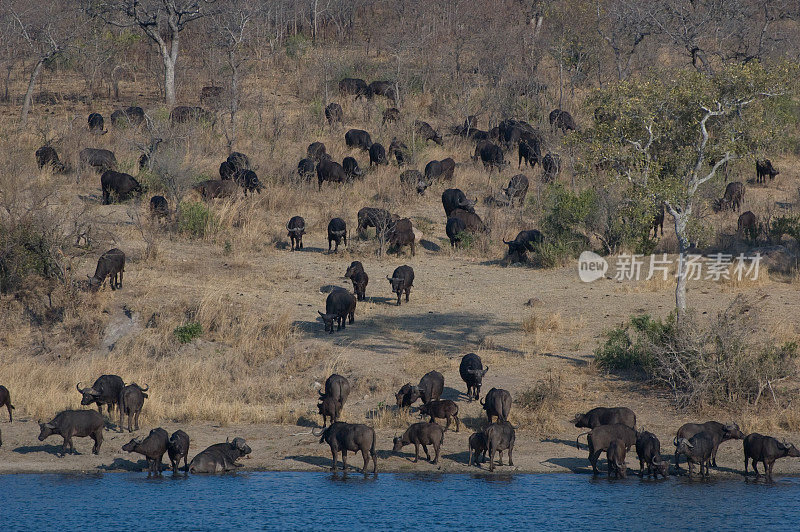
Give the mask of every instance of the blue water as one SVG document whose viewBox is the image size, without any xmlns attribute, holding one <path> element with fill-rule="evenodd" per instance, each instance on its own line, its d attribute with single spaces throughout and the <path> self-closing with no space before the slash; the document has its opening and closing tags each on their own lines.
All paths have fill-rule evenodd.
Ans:
<svg viewBox="0 0 800 532">
<path fill-rule="evenodd" d="M 231 530 L 404 530 L 553 529 L 631 530 L 636 529 L 796 529 L 800 511 L 800 478 L 778 478 L 772 485 L 741 480 L 700 481 L 677 478 L 655 481 L 633 477 L 620 481 L 575 474 L 524 474 L 489 476 L 458 474 L 379 474 L 378 479 L 351 473 L 347 478 L 320 473 L 278 472 L 257 472 L 215 477 L 184 476 L 149 479 L 143 474 L 25 474 L 0 476 L 0 529 L 5 531 L 66 529 L 103 530 Z"/>
</svg>

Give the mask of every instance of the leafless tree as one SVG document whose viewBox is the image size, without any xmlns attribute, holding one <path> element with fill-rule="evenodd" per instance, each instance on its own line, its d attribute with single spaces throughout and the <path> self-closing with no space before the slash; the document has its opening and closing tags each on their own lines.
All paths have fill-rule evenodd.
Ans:
<svg viewBox="0 0 800 532">
<path fill-rule="evenodd" d="M 612 50 L 619 80 L 627 79 L 631 73 L 631 63 L 638 47 L 652 32 L 652 24 L 646 7 L 640 2 L 628 0 L 617 0 L 605 1 L 597 0 L 598 33 L 606 41 Z"/>
</svg>

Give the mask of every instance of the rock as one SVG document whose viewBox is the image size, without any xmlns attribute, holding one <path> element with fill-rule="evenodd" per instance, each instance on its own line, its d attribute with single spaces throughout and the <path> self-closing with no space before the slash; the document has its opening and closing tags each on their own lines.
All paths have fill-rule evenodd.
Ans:
<svg viewBox="0 0 800 532">
<path fill-rule="evenodd" d="M 526 302 L 525 302 L 524 306 L 531 307 L 537 307 L 543 305 L 543 302 L 538 298 L 531 298 Z"/>
</svg>

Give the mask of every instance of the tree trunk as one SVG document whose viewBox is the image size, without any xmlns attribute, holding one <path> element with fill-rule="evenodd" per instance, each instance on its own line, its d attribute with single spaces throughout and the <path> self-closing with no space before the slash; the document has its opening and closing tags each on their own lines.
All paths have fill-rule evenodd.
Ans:
<svg viewBox="0 0 800 532">
<path fill-rule="evenodd" d="M 24 99 L 20 119 L 20 123 L 24 125 L 26 124 L 30 108 L 36 81 L 41 71 L 45 59 L 39 59 L 36 64 L 32 72 Z"/>
<path fill-rule="evenodd" d="M 684 209 L 679 213 L 673 214 L 674 220 L 675 230 L 679 246 L 679 258 L 676 288 L 676 308 L 680 319 L 686 311 L 687 305 L 686 297 L 687 291 L 687 276 L 686 257 L 689 247 L 689 241 L 687 233 L 687 224 L 690 213 Z"/>
<path fill-rule="evenodd" d="M 169 108 L 174 107 L 176 99 L 175 92 L 175 63 L 169 55 L 165 53 L 162 56 L 164 67 L 164 82 L 165 102 Z"/>
</svg>

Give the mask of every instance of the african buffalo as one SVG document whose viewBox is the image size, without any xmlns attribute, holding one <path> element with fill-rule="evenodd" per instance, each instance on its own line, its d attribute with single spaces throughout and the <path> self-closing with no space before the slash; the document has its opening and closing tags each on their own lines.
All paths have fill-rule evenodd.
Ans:
<svg viewBox="0 0 800 532">
<path fill-rule="evenodd" d="M 92 454 L 99 454 L 99 449 L 103 440 L 103 434 L 104 420 L 101 414 L 92 410 L 65 410 L 56 415 L 51 422 L 40 424 L 40 430 L 39 441 L 43 441 L 51 435 L 60 435 L 63 439 L 62 449 L 59 456 L 63 457 L 68 449 L 74 454 L 75 450 L 72 437 L 91 437 L 95 442 L 92 450 Z"/>
<path fill-rule="evenodd" d="M 486 438 L 486 434 L 482 431 L 476 432 L 470 435 L 468 442 L 468 454 L 469 452 L 468 466 L 472 466 L 473 459 L 477 465 L 486 458 L 486 454 L 488 450 Z"/>
<path fill-rule="evenodd" d="M 780 174 L 774 167 L 769 159 L 765 159 L 762 161 L 757 159 L 756 161 L 757 183 L 765 183 L 765 176 L 769 176 L 770 180 L 774 179 L 776 175 Z"/>
<path fill-rule="evenodd" d="M 758 225 L 756 215 L 751 211 L 746 211 L 739 216 L 737 223 L 737 238 L 741 240 L 747 234 L 748 239 L 754 240 L 758 237 Z"/>
<path fill-rule="evenodd" d="M 420 406 L 419 411 L 419 416 L 429 415 L 431 423 L 435 422 L 435 419 L 446 419 L 446 425 L 444 430 L 448 429 L 451 423 L 451 418 L 455 420 L 457 433 L 460 429 L 460 421 L 458 417 L 458 406 L 453 400 L 434 400 Z"/>
<path fill-rule="evenodd" d="M 391 213 L 386 209 L 371 207 L 364 207 L 358 211 L 357 215 L 358 223 L 357 232 L 362 233 L 369 227 L 374 227 L 378 236 L 393 227 L 396 222 L 399 218 L 398 215 Z"/>
<path fill-rule="evenodd" d="M 15 407 L 11 403 L 9 390 L 4 386 L 0 384 L 0 407 L 4 406 L 7 408 L 9 416 L 9 422 L 13 421 L 12 411 Z"/>
<path fill-rule="evenodd" d="M 537 249 L 535 246 L 543 241 L 543 236 L 539 230 L 524 230 L 519 232 L 514 240 L 510 241 L 502 241 L 509 247 L 507 257 L 509 262 L 527 262 L 527 252 L 533 252 Z"/>
<path fill-rule="evenodd" d="M 394 107 L 386 109 L 383 113 L 382 118 L 382 123 L 385 124 L 389 122 L 396 122 L 400 120 L 400 110 Z"/>
<path fill-rule="evenodd" d="M 363 130 L 355 129 L 351 129 L 346 132 L 345 137 L 346 145 L 350 148 L 359 148 L 364 151 L 368 151 L 372 145 L 372 142 L 369 133 Z"/>
<path fill-rule="evenodd" d="M 184 459 L 184 467 L 188 473 L 188 454 L 190 443 L 189 436 L 183 431 L 179 429 L 172 434 L 168 442 L 167 451 L 171 464 L 173 474 L 177 474 L 180 460 Z"/>
<path fill-rule="evenodd" d="M 489 423 L 492 423 L 492 418 L 496 417 L 500 420 L 507 421 L 510 411 L 512 402 L 510 393 L 506 390 L 497 388 L 491 388 L 483 401 L 479 401 L 486 413 Z"/>
<path fill-rule="evenodd" d="M 470 233 L 487 232 L 487 228 L 480 217 L 476 213 L 467 211 L 458 207 L 450 213 L 450 218 L 460 218 L 463 222 L 465 226 L 465 230 Z"/>
<path fill-rule="evenodd" d="M 237 437 L 230 442 L 215 444 L 196 455 L 190 463 L 188 470 L 193 474 L 211 473 L 209 474 L 221 473 L 233 471 L 242 465 L 236 462 L 242 457 L 248 455 L 252 452 L 251 448 L 247 445 L 245 439 Z"/>
<path fill-rule="evenodd" d="M 433 445 L 435 453 L 432 463 L 437 465 L 439 457 L 441 445 L 443 444 L 444 434 L 442 427 L 432 422 L 428 423 L 422 422 L 413 424 L 399 437 L 395 437 L 393 441 L 393 452 L 397 453 L 406 445 L 413 444 L 415 447 L 415 456 L 413 462 L 418 462 L 419 456 L 419 447 L 421 445 L 426 455 L 426 460 L 431 461 L 431 457 L 426 445 Z"/>
<path fill-rule="evenodd" d="M 88 281 L 90 289 L 97 290 L 101 287 L 106 278 L 109 277 L 109 285 L 113 291 L 122 287 L 123 277 L 125 265 L 125 253 L 115 247 L 106 252 L 99 258 L 94 275 L 90 277 Z"/>
<path fill-rule="evenodd" d="M 577 128 L 574 120 L 572 116 L 569 112 L 559 109 L 554 109 L 549 115 L 549 122 L 551 126 L 561 130 L 565 133 L 570 130 L 576 130 Z"/>
<path fill-rule="evenodd" d="M 365 292 L 369 279 L 360 261 L 353 261 L 346 271 L 345 278 L 349 278 L 353 284 L 354 293 L 358 300 L 365 300 Z"/>
<path fill-rule="evenodd" d="M 447 189 L 442 194 L 442 203 L 446 217 L 450 217 L 452 212 L 456 209 L 462 209 L 473 214 L 476 201 L 470 201 L 460 189 Z"/>
<path fill-rule="evenodd" d="M 377 465 L 375 445 L 376 439 L 374 429 L 362 424 L 350 424 L 342 422 L 335 422 L 320 433 L 319 443 L 325 442 L 329 444 L 332 456 L 332 471 L 337 471 L 337 463 L 338 453 L 342 452 L 342 469 L 345 473 L 347 469 L 347 452 L 361 452 L 364 463 L 362 473 L 366 474 L 370 458 L 373 463 L 373 474 L 377 473 Z"/>
<path fill-rule="evenodd" d="M 656 208 L 655 213 L 653 216 L 653 229 L 654 233 L 653 238 L 657 238 L 659 229 L 660 227 L 661 235 L 663 238 L 663 230 L 665 215 L 665 206 L 662 201 Z"/>
<path fill-rule="evenodd" d="M 323 419 L 323 428 L 327 427 L 327 419 L 330 418 L 331 423 L 338 421 L 342 407 L 338 402 L 331 397 L 321 397 L 317 405 L 319 413 Z"/>
<path fill-rule="evenodd" d="M 689 438 L 679 438 L 676 442 L 676 457 L 681 454 L 686 455 L 688 466 L 688 476 L 692 478 L 692 464 L 699 464 L 701 477 L 705 476 L 709 476 L 709 466 L 714 446 L 714 442 L 711 435 L 705 432 L 700 432 Z"/>
<path fill-rule="evenodd" d="M 104 128 L 104 120 L 102 115 L 98 113 L 91 113 L 88 117 L 88 128 L 90 132 L 95 133 L 105 133 Z"/>
<path fill-rule="evenodd" d="M 263 187 L 255 172 L 251 170 L 242 170 L 235 174 L 234 178 L 238 185 L 244 189 L 246 197 L 248 192 L 256 192 L 260 194 Z"/>
<path fill-rule="evenodd" d="M 145 400 L 148 396 L 145 392 L 149 390 L 149 386 L 139 387 L 135 382 L 122 388 L 119 399 L 119 422 L 120 430 L 122 430 L 123 416 L 127 416 L 129 433 L 133 431 L 131 427 L 133 422 L 135 430 L 139 430 L 139 425 L 138 420 Z"/>
<path fill-rule="evenodd" d="M 626 407 L 597 407 L 584 414 L 576 414 L 572 421 L 576 427 L 593 429 L 601 425 L 622 424 L 634 429 L 636 428 L 636 417 L 633 411 Z"/>
<path fill-rule="evenodd" d="M 477 145 L 473 159 L 474 161 L 480 158 L 484 166 L 484 168 L 491 172 L 492 169 L 497 169 L 499 172 L 507 164 L 504 159 L 503 153 L 501 148 L 490 141 L 482 141 Z"/>
<path fill-rule="evenodd" d="M 315 163 L 312 159 L 308 158 L 304 158 L 299 161 L 298 166 L 297 172 L 300 177 L 306 180 L 310 180 L 314 174 L 316 169 Z"/>
<path fill-rule="evenodd" d="M 511 424 L 504 420 L 499 420 L 489 425 L 483 429 L 490 463 L 490 470 L 493 471 L 495 466 L 494 456 L 495 452 L 499 452 L 499 465 L 503 465 L 502 460 L 502 451 L 508 450 L 509 466 L 513 466 L 513 449 L 515 441 L 515 429 Z"/>
<path fill-rule="evenodd" d="M 713 211 L 716 212 L 724 211 L 728 209 L 739 212 L 745 195 L 746 189 L 745 185 L 741 181 L 732 182 L 727 185 L 722 198 L 715 200 L 712 206 Z"/>
<path fill-rule="evenodd" d="M 421 399 L 424 404 L 440 399 L 444 386 L 444 378 L 442 374 L 436 371 L 430 371 L 423 376 L 417 386 L 413 386 L 408 383 L 402 386 L 398 393 L 395 394 L 396 402 L 398 408 L 404 408 L 413 404 L 417 399 Z"/>
<path fill-rule="evenodd" d="M 367 99 L 371 99 L 373 95 L 372 91 L 364 80 L 356 78 L 344 78 L 339 83 L 339 90 L 341 95 L 353 95 L 357 99 L 360 97 L 366 97 Z"/>
<path fill-rule="evenodd" d="M 209 121 L 214 121 L 214 114 L 200 107 L 180 106 L 175 106 L 170 113 L 170 120 L 172 124 L 181 124 L 190 122 Z"/>
<path fill-rule="evenodd" d="M 625 444 L 619 440 L 612 440 L 609 444 L 606 451 L 607 453 L 608 475 L 610 478 L 613 472 L 616 478 L 626 478 L 626 463 L 625 465 L 626 449 Z"/>
<path fill-rule="evenodd" d="M 446 226 L 446 234 L 450 240 L 451 245 L 454 249 L 457 244 L 461 242 L 463 235 L 467 232 L 466 225 L 462 219 L 458 217 L 451 217 L 447 219 Z"/>
<path fill-rule="evenodd" d="M 519 158 L 518 163 L 518 168 L 521 168 L 521 162 L 524 161 L 532 168 L 542 159 L 540 143 L 535 137 L 530 139 L 524 139 L 519 141 L 518 150 L 518 154 Z"/>
<path fill-rule="evenodd" d="M 542 160 L 543 174 L 542 180 L 546 183 L 548 183 L 557 177 L 560 172 L 560 168 L 561 164 L 559 155 L 555 154 L 547 153 Z"/>
<path fill-rule="evenodd" d="M 418 194 L 423 195 L 425 191 L 430 185 L 424 178 L 422 174 L 417 170 L 407 170 L 400 174 L 400 178 L 401 184 L 406 187 L 416 189 Z"/>
<path fill-rule="evenodd" d="M 330 397 L 342 407 L 346 401 L 349 395 L 351 387 L 347 378 L 337 374 L 331 374 L 326 380 L 324 386 L 324 390 L 319 390 L 320 398 Z"/>
<path fill-rule="evenodd" d="M 447 158 L 440 161 L 434 160 L 427 163 L 424 172 L 425 178 L 428 183 L 432 183 L 435 181 L 440 179 L 445 180 L 452 180 L 455 167 L 455 161 L 451 158 Z"/>
<path fill-rule="evenodd" d="M 443 143 L 442 138 L 433 128 L 429 123 L 419 120 L 415 120 L 414 125 L 416 131 L 420 138 L 426 141 L 432 141 L 441 146 Z"/>
<path fill-rule="evenodd" d="M 395 84 L 390 81 L 383 80 L 379 81 L 374 81 L 369 84 L 369 89 L 372 94 L 375 95 L 383 96 L 393 101 L 396 101 L 396 97 Z"/>
<path fill-rule="evenodd" d="M 300 216 L 293 216 L 287 224 L 288 237 L 290 238 L 291 247 L 291 251 L 303 248 L 303 244 L 302 239 L 305 232 L 305 226 L 306 226 L 304 218 Z"/>
<path fill-rule="evenodd" d="M 61 162 L 55 149 L 51 146 L 46 145 L 37 149 L 35 153 L 38 168 L 41 169 L 45 166 L 50 166 L 55 173 L 66 173 L 68 170 L 66 166 Z"/>
<path fill-rule="evenodd" d="M 379 143 L 374 143 L 369 147 L 370 167 L 374 164 L 377 165 L 388 165 L 385 148 Z"/>
<path fill-rule="evenodd" d="M 716 456 L 719 445 L 723 442 L 732 439 L 743 439 L 744 435 L 741 431 L 736 423 L 723 424 L 715 421 L 708 421 L 701 424 L 691 423 L 687 423 L 681 426 L 677 432 L 674 442 L 674 446 L 678 447 L 678 440 L 682 438 L 689 439 L 696 434 L 704 431 L 713 442 L 712 456 L 712 466 L 717 467 L 716 460 Z M 678 454 L 676 450 L 675 459 L 675 468 L 679 469 Z"/>
<path fill-rule="evenodd" d="M 362 176 L 365 173 L 360 168 L 358 163 L 356 159 L 350 156 L 344 158 L 342 162 L 342 166 L 346 175 L 348 179 L 353 179 L 353 178 Z"/>
<path fill-rule="evenodd" d="M 335 247 L 334 252 L 338 252 L 338 245 L 343 241 L 344 245 L 347 246 L 347 233 L 346 222 L 341 218 L 336 217 L 330 220 L 327 228 L 329 248 L 329 252 L 331 251 L 332 243 L 335 243 Z"/>
<path fill-rule="evenodd" d="M 167 451 L 169 443 L 169 434 L 162 428 L 156 428 L 151 430 L 148 436 L 143 439 L 139 438 L 134 438 L 128 443 L 122 446 L 122 450 L 131 453 L 137 453 L 145 456 L 148 466 L 148 478 L 152 475 L 157 476 L 161 476 L 161 469 L 163 456 Z"/>
<path fill-rule="evenodd" d="M 325 107 L 324 113 L 327 120 L 331 126 L 334 122 L 339 123 L 343 121 L 343 109 L 338 103 L 332 102 Z"/>
<path fill-rule="evenodd" d="M 467 396 L 472 400 L 478 400 L 480 396 L 480 389 L 482 385 L 482 379 L 488 371 L 488 366 L 484 368 L 480 357 L 474 353 L 468 353 L 462 357 L 459 368 L 459 372 L 462 379 L 467 384 Z"/>
<path fill-rule="evenodd" d="M 124 383 L 121 377 L 114 375 L 101 375 L 94 383 L 91 387 L 81 389 L 79 382 L 76 387 L 78 391 L 82 394 L 81 405 L 86 406 L 96 403 L 98 408 L 99 413 L 103 405 L 107 405 L 109 416 L 115 405 L 119 404 L 120 393 L 124 387 Z"/>
<path fill-rule="evenodd" d="M 348 181 L 348 176 L 343 167 L 338 163 L 330 159 L 322 159 L 317 166 L 318 188 L 321 192 L 322 184 L 325 181 L 341 183 Z"/>
<path fill-rule="evenodd" d="M 792 444 L 785 442 L 780 442 L 775 438 L 755 433 L 751 433 L 744 438 L 743 445 L 745 461 L 744 466 L 745 467 L 744 476 L 748 476 L 748 460 L 752 460 L 752 466 L 757 478 L 761 477 L 757 468 L 757 462 L 761 461 L 763 465 L 766 477 L 768 481 L 772 481 L 772 471 L 775 460 L 784 457 L 800 457 L 800 451 Z"/>
<path fill-rule="evenodd" d="M 117 172 L 113 170 L 106 170 L 101 177 L 101 182 L 103 201 L 104 206 L 112 203 L 112 198 L 121 202 L 133 196 L 142 192 L 142 188 L 138 181 L 130 175 L 126 173 Z"/>
<path fill-rule="evenodd" d="M 402 166 L 409 161 L 408 148 L 405 144 L 397 138 L 393 137 L 388 149 L 388 158 L 394 157 L 398 165 L 398 166 Z"/>
<path fill-rule="evenodd" d="M 644 466 L 647 465 L 648 472 L 648 476 L 655 476 L 657 479 L 659 474 L 665 479 L 668 475 L 668 462 L 663 460 L 661 455 L 660 442 L 654 434 L 646 431 L 637 432 L 636 443 L 636 450 L 640 466 L 639 475 L 641 478 L 644 474 Z"/>
<path fill-rule="evenodd" d="M 151 197 L 149 204 L 150 215 L 155 218 L 162 219 L 168 218 L 170 213 L 168 203 L 165 197 L 160 195 L 156 195 Z"/>
<path fill-rule="evenodd" d="M 413 227 L 411 220 L 407 218 L 404 218 L 396 221 L 387 232 L 387 243 L 392 247 L 399 251 L 402 246 L 409 245 L 411 249 L 411 255 L 415 257 L 415 244 L 417 239 L 417 235 Z"/>
<path fill-rule="evenodd" d="M 576 438 L 576 447 L 579 448 L 578 441 L 581 435 L 588 434 L 587 439 L 589 450 L 589 458 L 594 474 L 598 474 L 597 461 L 601 453 L 607 450 L 610 443 L 615 440 L 621 441 L 627 449 L 636 444 L 637 432 L 632 428 L 623 424 L 610 424 L 597 426 L 587 433 L 583 433 Z"/>
<path fill-rule="evenodd" d="M 316 162 L 319 162 L 327 152 L 324 143 L 318 141 L 310 144 L 307 148 L 307 157 L 311 159 Z"/>
<path fill-rule="evenodd" d="M 405 291 L 406 301 L 408 302 L 411 289 L 413 285 L 414 277 L 414 269 L 407 265 L 403 265 L 395 269 L 391 277 L 387 276 L 387 279 L 390 283 L 392 287 L 392 291 L 397 294 L 397 306 L 401 306 L 401 293 Z"/>
<path fill-rule="evenodd" d="M 117 168 L 117 161 L 113 152 L 109 150 L 92 148 L 85 148 L 79 152 L 79 161 L 82 167 L 91 167 L 98 173 Z"/>
<path fill-rule="evenodd" d="M 507 187 L 502 189 L 512 206 L 516 200 L 521 205 L 523 204 L 529 187 L 529 179 L 523 174 L 517 174 L 511 178 Z"/>
<path fill-rule="evenodd" d="M 205 180 L 195 185 L 193 189 L 200 194 L 204 200 L 235 197 L 239 189 L 239 185 L 235 182 L 231 180 Z"/>
<path fill-rule="evenodd" d="M 331 292 L 326 299 L 326 311 L 323 315 L 322 311 L 318 311 L 324 323 L 325 332 L 333 333 L 334 323 L 337 323 L 337 331 L 346 328 L 345 322 L 348 318 L 351 325 L 354 323 L 354 314 L 356 306 L 356 298 L 346 290 L 338 289 Z"/>
</svg>

